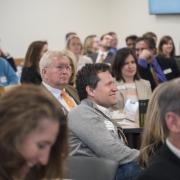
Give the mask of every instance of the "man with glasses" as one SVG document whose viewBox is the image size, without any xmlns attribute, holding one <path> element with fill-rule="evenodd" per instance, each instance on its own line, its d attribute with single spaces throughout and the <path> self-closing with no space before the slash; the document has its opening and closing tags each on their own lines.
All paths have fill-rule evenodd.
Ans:
<svg viewBox="0 0 180 180">
<path fill-rule="evenodd" d="M 156 45 L 154 39 L 150 38 L 147 38 L 141 37 L 137 39 L 135 47 L 135 53 L 138 60 L 139 70 L 140 75 L 142 78 L 150 81 L 152 90 L 160 83 L 165 81 L 167 80 L 162 70 L 155 57 L 156 51 Z"/>
<path fill-rule="evenodd" d="M 138 38 L 138 36 L 134 35 L 131 35 L 127 36 L 125 40 L 126 42 L 126 46 L 131 49 L 134 50 L 135 48 L 135 43 Z"/>
<path fill-rule="evenodd" d="M 69 81 L 72 74 L 72 69 L 70 63 L 70 59 L 63 53 L 59 51 L 48 51 L 48 52 L 44 54 L 40 61 L 39 65 L 40 69 L 40 73 L 42 78 L 42 83 L 43 87 L 47 89 L 59 102 L 61 106 L 65 113 L 67 113 L 75 107 L 79 103 L 79 99 L 75 89 L 71 86 L 69 85 Z"/>
</svg>

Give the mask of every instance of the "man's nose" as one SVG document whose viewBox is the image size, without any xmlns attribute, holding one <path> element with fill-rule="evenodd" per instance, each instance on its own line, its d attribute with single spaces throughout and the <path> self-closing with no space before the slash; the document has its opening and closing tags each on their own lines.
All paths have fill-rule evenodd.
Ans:
<svg viewBox="0 0 180 180">
<path fill-rule="evenodd" d="M 118 89 L 117 90 L 117 86 L 114 82 L 112 89 L 115 93 Z"/>
</svg>

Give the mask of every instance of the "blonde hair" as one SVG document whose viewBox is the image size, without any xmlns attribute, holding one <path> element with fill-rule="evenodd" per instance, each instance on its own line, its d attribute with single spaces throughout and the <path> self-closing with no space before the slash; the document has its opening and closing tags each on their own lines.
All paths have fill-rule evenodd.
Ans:
<svg viewBox="0 0 180 180">
<path fill-rule="evenodd" d="M 141 165 L 144 167 L 148 166 L 149 160 L 150 158 L 155 152 L 160 145 L 164 143 L 166 137 L 161 120 L 160 115 L 159 98 L 162 93 L 167 85 L 169 84 L 166 82 L 161 84 L 154 90 L 149 102 L 147 110 L 145 123 L 144 130 L 142 138 L 142 143 L 141 143 L 139 160 Z"/>
<path fill-rule="evenodd" d="M 83 54 L 86 55 L 90 53 L 93 53 L 92 46 L 93 46 L 93 42 L 94 38 L 98 37 L 95 35 L 90 35 L 86 37 L 84 41 L 83 50 Z"/>
<path fill-rule="evenodd" d="M 70 44 L 73 39 L 78 39 L 80 41 L 81 49 L 81 53 L 83 49 L 83 47 L 80 39 L 77 35 L 74 35 L 70 36 L 67 40 L 66 44 L 66 48 L 64 49 L 69 50 L 70 50 L 69 47 L 70 49 Z"/>
</svg>

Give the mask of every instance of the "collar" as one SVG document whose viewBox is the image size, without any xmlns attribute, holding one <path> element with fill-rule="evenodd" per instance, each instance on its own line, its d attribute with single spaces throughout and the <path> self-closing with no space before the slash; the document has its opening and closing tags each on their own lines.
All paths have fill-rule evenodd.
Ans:
<svg viewBox="0 0 180 180">
<path fill-rule="evenodd" d="M 103 113 L 108 117 L 111 119 L 111 114 L 109 109 L 100 105 L 99 105 L 95 103 L 97 107 L 97 109 L 101 111 Z"/>
<path fill-rule="evenodd" d="M 176 148 L 169 140 L 170 139 L 166 139 L 166 143 L 168 147 L 171 151 L 172 152 L 180 159 L 180 149 Z"/>
<path fill-rule="evenodd" d="M 42 84 L 52 93 L 55 97 L 59 97 L 59 95 L 60 95 L 62 90 L 55 88 L 47 84 L 43 81 Z"/>
<path fill-rule="evenodd" d="M 105 57 L 106 57 L 109 51 L 103 51 L 99 50 L 99 54 L 104 56 Z"/>
</svg>

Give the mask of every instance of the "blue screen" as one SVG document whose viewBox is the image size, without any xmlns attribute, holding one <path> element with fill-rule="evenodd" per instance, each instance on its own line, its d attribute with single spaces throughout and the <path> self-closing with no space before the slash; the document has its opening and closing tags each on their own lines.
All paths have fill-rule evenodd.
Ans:
<svg viewBox="0 0 180 180">
<path fill-rule="evenodd" d="M 152 14 L 180 14 L 180 0 L 149 0 L 149 13 Z"/>
</svg>

